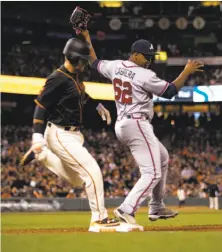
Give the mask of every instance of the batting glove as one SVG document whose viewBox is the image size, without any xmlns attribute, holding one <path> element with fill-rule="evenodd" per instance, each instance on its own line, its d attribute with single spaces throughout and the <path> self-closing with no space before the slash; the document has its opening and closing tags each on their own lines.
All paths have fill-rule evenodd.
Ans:
<svg viewBox="0 0 222 252">
<path fill-rule="evenodd" d="M 42 152 L 44 146 L 46 146 L 46 142 L 43 135 L 39 133 L 33 133 L 32 138 L 32 148 L 33 152 L 37 154 L 41 152 Z"/>
</svg>

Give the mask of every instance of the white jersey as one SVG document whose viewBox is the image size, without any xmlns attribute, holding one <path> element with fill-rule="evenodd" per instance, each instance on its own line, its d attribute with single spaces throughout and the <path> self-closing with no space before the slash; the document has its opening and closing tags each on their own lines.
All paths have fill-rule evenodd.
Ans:
<svg viewBox="0 0 222 252">
<path fill-rule="evenodd" d="M 118 117 L 122 118 L 124 116 L 128 114 L 137 113 L 142 113 L 147 114 L 151 120 L 153 116 L 153 94 L 160 96 L 163 94 L 169 85 L 169 83 L 165 81 L 158 78 L 155 73 L 151 70 L 140 67 L 134 63 L 130 61 L 116 60 L 112 61 L 104 60 L 100 60 L 97 67 L 98 72 L 107 78 L 111 80 L 113 84 Z"/>
</svg>

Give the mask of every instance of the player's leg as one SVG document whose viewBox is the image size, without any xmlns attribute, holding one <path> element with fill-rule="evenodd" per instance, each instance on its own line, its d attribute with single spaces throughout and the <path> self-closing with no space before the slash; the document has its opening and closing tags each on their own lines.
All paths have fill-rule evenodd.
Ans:
<svg viewBox="0 0 222 252">
<path fill-rule="evenodd" d="M 219 210 L 219 197 L 215 197 L 214 200 L 215 201 L 214 204 L 216 210 Z"/>
<path fill-rule="evenodd" d="M 185 203 L 185 202 L 186 201 L 182 200 L 181 199 L 179 207 L 182 208 L 180 207 L 184 207 Z"/>
<path fill-rule="evenodd" d="M 164 208 L 165 208 L 165 205 L 163 200 L 165 192 L 166 181 L 168 170 L 169 155 L 168 152 L 161 142 L 158 139 L 159 145 L 160 154 L 161 164 L 161 168 L 162 174 L 161 179 L 153 189 L 151 199 L 149 203 L 149 213 L 158 211 L 159 209 Z"/>
<path fill-rule="evenodd" d="M 36 159 L 45 167 L 54 173 L 58 176 L 64 179 L 74 186 L 78 187 L 83 186 L 84 182 L 79 176 L 77 172 L 74 171 L 74 170 L 67 166 L 62 163 L 61 159 L 57 156 L 50 150 L 46 147 L 43 147 L 43 151 L 38 154 L 35 154 Z"/>
<path fill-rule="evenodd" d="M 26 153 L 23 157 L 21 161 L 21 165 L 26 165 L 35 159 L 39 161 L 44 167 L 48 169 L 54 173 L 58 176 L 68 181 L 68 182 L 74 186 L 82 186 L 84 183 L 75 171 L 64 165 L 60 159 L 45 146 L 44 145 L 41 152 L 35 153 L 33 148 L 31 147 Z"/>
<path fill-rule="evenodd" d="M 104 205 L 104 197 L 103 180 L 101 172 L 99 166 L 95 160 L 83 146 L 83 135 L 79 132 L 73 132 L 65 131 L 52 124 L 51 128 L 47 128 L 46 136 L 46 140 L 49 147 L 62 161 L 65 165 L 69 167 L 78 173 L 79 177 L 85 182 L 85 189 L 88 197 L 91 210 L 92 214 L 91 222 L 107 219 L 108 215 Z M 111 226 L 116 223 L 110 223 L 110 227 Z"/>
<path fill-rule="evenodd" d="M 213 209 L 214 206 L 213 197 L 209 197 L 209 208 L 212 209 Z"/>
<path fill-rule="evenodd" d="M 169 155 L 167 150 L 159 140 L 158 139 L 159 145 L 161 163 L 161 167 L 162 175 L 161 179 L 153 189 L 151 199 L 149 203 L 149 219 L 152 221 L 159 219 L 163 219 L 172 218 L 179 214 L 178 213 L 177 211 L 172 211 L 172 210 L 165 207 L 164 200 L 165 191 L 167 175 L 168 171 Z"/>
<path fill-rule="evenodd" d="M 122 204 L 117 210 L 121 210 L 119 214 L 116 210 L 114 213 L 124 220 L 122 212 L 129 215 L 133 215 L 136 211 L 139 206 L 148 196 L 152 191 L 155 186 L 159 181 L 161 177 L 160 153 L 158 140 L 154 135 L 152 126 L 148 121 L 142 120 L 130 120 L 126 119 L 121 121 L 116 124 L 116 132 L 117 136 L 123 143 L 128 145 L 138 165 L 140 170 L 141 176 Z"/>
</svg>

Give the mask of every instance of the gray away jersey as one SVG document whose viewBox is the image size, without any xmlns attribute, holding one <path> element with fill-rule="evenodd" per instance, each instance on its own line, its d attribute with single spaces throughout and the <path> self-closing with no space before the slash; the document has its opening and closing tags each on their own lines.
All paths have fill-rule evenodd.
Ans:
<svg viewBox="0 0 222 252">
<path fill-rule="evenodd" d="M 101 60 L 98 64 L 97 69 L 104 77 L 108 78 L 112 81 L 114 89 L 116 108 L 117 106 L 117 115 L 121 118 L 127 114 L 138 113 L 144 113 L 148 115 L 151 120 L 153 116 L 153 95 L 161 96 L 165 92 L 169 85 L 169 83 L 163 80 L 159 79 L 153 71 L 148 69 L 145 69 L 136 65 L 136 64 L 130 61 L 117 60 L 113 61 Z"/>
</svg>

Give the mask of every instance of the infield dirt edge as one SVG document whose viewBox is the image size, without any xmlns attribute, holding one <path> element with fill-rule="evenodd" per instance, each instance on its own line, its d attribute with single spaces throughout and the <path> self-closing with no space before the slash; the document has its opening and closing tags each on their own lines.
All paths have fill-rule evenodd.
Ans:
<svg viewBox="0 0 222 252">
<path fill-rule="evenodd" d="M 221 232 L 222 230 L 222 225 L 187 225 L 185 226 L 161 226 L 147 227 L 149 226 L 144 227 L 144 231 L 147 232 L 153 232 L 172 231 L 170 232 L 179 231 L 185 231 L 202 232 L 217 231 Z M 59 234 L 64 233 L 62 234 L 69 233 L 84 233 L 88 232 L 88 228 L 40 228 L 38 229 L 3 229 L 1 233 L 4 234 L 48 234 L 57 233 Z M 139 231 L 133 231 L 136 232 L 141 232 Z"/>
</svg>

